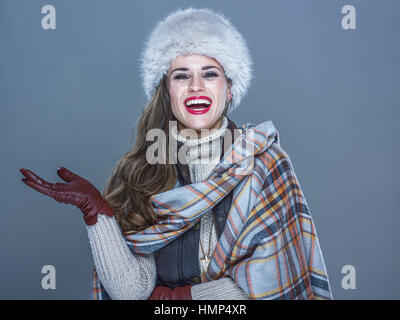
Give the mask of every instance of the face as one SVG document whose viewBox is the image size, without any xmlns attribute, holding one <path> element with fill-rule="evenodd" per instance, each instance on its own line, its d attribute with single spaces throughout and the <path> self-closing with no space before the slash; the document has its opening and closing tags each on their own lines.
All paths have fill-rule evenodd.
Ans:
<svg viewBox="0 0 400 320">
<path fill-rule="evenodd" d="M 185 55 L 179 57 L 171 64 L 168 76 L 168 89 L 170 97 L 172 112 L 178 121 L 178 125 L 179 129 L 189 128 L 197 130 L 219 128 L 222 120 L 221 116 L 225 108 L 226 101 L 228 101 L 232 98 L 231 87 L 226 78 L 222 67 L 215 59 L 202 55 Z"/>
</svg>

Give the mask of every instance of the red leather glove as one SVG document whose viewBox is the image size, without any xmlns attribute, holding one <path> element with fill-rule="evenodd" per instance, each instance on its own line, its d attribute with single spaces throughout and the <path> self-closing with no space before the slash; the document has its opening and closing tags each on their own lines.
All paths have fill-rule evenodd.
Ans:
<svg viewBox="0 0 400 320">
<path fill-rule="evenodd" d="M 48 182 L 41 178 L 31 171 L 27 169 L 21 168 L 20 172 L 26 177 L 21 180 L 30 187 L 46 195 L 51 197 L 57 201 L 63 203 L 75 205 L 81 210 L 84 216 L 84 219 L 87 225 L 94 225 L 97 221 L 97 215 L 100 213 L 104 214 L 110 217 L 114 215 L 114 211 L 108 205 L 98 190 L 87 180 L 75 174 L 63 167 L 57 169 L 57 173 L 66 183 L 57 183 L 53 184 Z"/>
<path fill-rule="evenodd" d="M 183 286 L 177 287 L 173 289 L 167 287 L 161 286 L 156 286 L 151 295 L 148 300 L 192 300 L 191 289 L 191 285 L 186 285 L 188 286 Z"/>
</svg>

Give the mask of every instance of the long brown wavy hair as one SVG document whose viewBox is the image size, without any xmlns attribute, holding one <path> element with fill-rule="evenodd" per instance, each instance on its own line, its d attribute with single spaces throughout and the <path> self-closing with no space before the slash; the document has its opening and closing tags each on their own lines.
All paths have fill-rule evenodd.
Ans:
<svg viewBox="0 0 400 320">
<path fill-rule="evenodd" d="M 111 174 L 103 193 L 103 197 L 114 211 L 117 220 L 122 230 L 125 234 L 132 233 L 142 230 L 149 226 L 154 224 L 156 220 L 156 216 L 151 204 L 150 197 L 155 194 L 172 189 L 176 183 L 177 175 L 176 167 L 168 161 L 168 151 L 166 155 L 166 164 L 149 164 L 146 158 L 146 154 L 147 148 L 154 142 L 146 141 L 146 134 L 152 129 L 160 129 L 164 131 L 166 138 L 167 151 L 169 143 L 168 139 L 169 121 L 176 120 L 171 111 L 169 95 L 167 87 L 167 77 L 165 76 L 160 83 L 150 102 L 145 107 L 136 125 L 136 140 L 132 148 L 118 161 Z"/>
</svg>

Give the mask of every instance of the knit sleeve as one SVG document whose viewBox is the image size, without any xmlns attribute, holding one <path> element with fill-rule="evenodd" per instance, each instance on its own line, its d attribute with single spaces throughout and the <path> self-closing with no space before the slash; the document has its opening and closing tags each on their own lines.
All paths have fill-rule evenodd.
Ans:
<svg viewBox="0 0 400 320">
<path fill-rule="evenodd" d="M 199 284 L 192 286 L 191 291 L 193 301 L 194 300 L 248 300 L 249 298 L 241 288 L 237 285 L 235 281 L 228 277 L 216 280 Z"/>
<path fill-rule="evenodd" d="M 145 255 L 133 254 L 128 247 L 122 235 L 118 225 L 114 217 L 108 217 L 99 213 L 97 223 L 91 226 L 87 226 L 88 236 L 93 256 L 95 266 L 100 280 L 110 298 L 118 300 L 144 300 L 148 298 L 152 292 L 154 288 L 156 280 L 156 269 L 155 260 L 153 255 Z"/>
</svg>

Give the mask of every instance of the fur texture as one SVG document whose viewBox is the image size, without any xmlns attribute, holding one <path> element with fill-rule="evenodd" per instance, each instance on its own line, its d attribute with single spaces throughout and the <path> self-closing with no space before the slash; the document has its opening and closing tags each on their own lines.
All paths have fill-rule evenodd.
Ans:
<svg viewBox="0 0 400 320">
<path fill-rule="evenodd" d="M 241 99 L 246 93 L 252 77 L 252 61 L 245 41 L 241 35 L 225 17 L 208 9 L 201 9 L 190 8 L 183 10 L 179 9 L 168 16 L 155 27 L 145 45 L 141 59 L 141 65 L 144 89 L 148 100 L 152 96 L 164 75 L 168 73 L 171 64 L 179 55 L 203 54 L 216 59 L 224 69 L 226 77 L 232 80 L 231 90 L 233 94 L 231 111 L 240 104 Z"/>
</svg>

